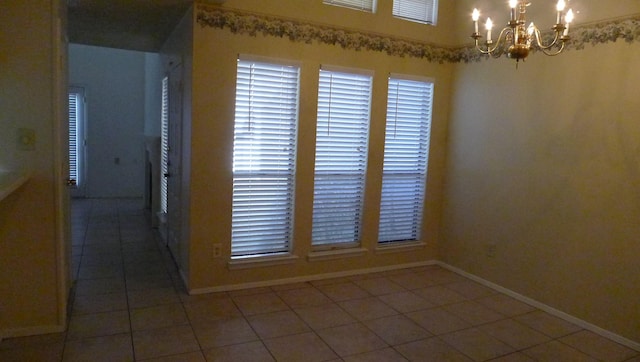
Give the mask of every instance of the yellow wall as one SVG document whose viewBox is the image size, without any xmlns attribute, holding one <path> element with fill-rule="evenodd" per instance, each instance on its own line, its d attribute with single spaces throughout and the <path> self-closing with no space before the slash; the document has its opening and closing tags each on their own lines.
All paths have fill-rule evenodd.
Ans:
<svg viewBox="0 0 640 362">
<path fill-rule="evenodd" d="M 571 50 L 557 57 L 534 54 L 516 70 L 514 61 L 503 59 L 458 65 L 455 70 L 450 127 L 441 258 L 445 262 L 635 341 L 640 341 L 640 259 L 640 105 L 638 98 L 640 75 L 640 45 L 619 40 L 613 43 L 586 46 L 584 50 Z M 640 13 L 640 5 L 635 0 L 617 12 L 630 14 Z M 605 3 L 589 2 L 590 13 L 607 12 Z"/>
<path fill-rule="evenodd" d="M 191 146 L 191 220 L 190 273 L 189 284 L 192 289 L 205 289 L 268 280 L 308 276 L 320 274 L 428 261 L 435 258 L 440 220 L 440 210 L 444 155 L 452 64 L 433 64 L 416 58 L 394 57 L 381 52 L 347 50 L 338 46 L 290 41 L 286 38 L 243 35 L 196 24 L 194 28 L 192 121 Z M 292 264 L 229 271 L 232 183 L 232 155 L 236 62 L 239 54 L 245 54 L 301 61 L 301 76 L 298 151 L 297 161 L 293 253 L 300 258 Z M 364 256 L 328 261 L 308 261 L 307 256 L 310 252 L 313 174 L 318 77 L 319 67 L 324 64 L 373 70 L 374 76 L 369 159 L 366 185 L 363 245 L 368 251 Z M 390 72 L 431 77 L 435 82 L 434 112 L 423 238 L 426 247 L 388 254 L 376 253 L 378 207 L 380 190 L 386 109 L 387 78 Z M 305 14 L 305 20 L 318 24 L 326 20 L 341 24 L 359 24 L 364 13 L 348 9 L 315 4 L 303 12 L 297 0 L 283 1 L 226 1 L 225 7 L 253 4 L 256 12 L 264 14 L 268 11 L 286 15 Z M 390 10 L 386 16 L 367 14 L 367 24 L 381 32 L 399 32 L 388 21 Z M 223 258 L 213 258 L 213 243 L 223 244 Z M 441 13 L 441 23 L 446 23 L 448 14 L 445 8 Z M 420 25 L 419 29 L 431 32 L 432 26 Z"/>
<path fill-rule="evenodd" d="M 53 100 L 55 88 L 52 63 L 53 53 L 52 19 L 57 10 L 51 7 L 58 1 L 41 0 L 32 2 L 28 7 L 19 2 L 3 1 L 0 6 L 0 50 L 0 169 L 26 170 L 32 173 L 31 181 L 0 202 L 0 337 L 35 333 L 52 332 L 64 328 L 65 317 L 58 307 L 67 301 L 58 299 L 58 241 L 56 225 L 57 220 L 55 196 L 56 188 L 54 165 L 54 113 Z M 17 144 L 17 133 L 19 128 L 27 128 L 35 131 L 35 149 L 29 151 L 19 150 Z"/>
</svg>

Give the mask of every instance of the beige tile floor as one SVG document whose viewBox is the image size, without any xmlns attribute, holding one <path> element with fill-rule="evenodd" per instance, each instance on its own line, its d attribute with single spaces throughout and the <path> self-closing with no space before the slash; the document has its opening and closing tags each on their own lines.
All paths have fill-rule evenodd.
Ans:
<svg viewBox="0 0 640 362">
<path fill-rule="evenodd" d="M 318 281 L 195 296 L 186 295 L 180 283 L 173 262 L 153 230 L 149 228 L 138 200 L 76 200 L 73 204 L 73 255 L 77 286 L 67 333 L 9 339 L 0 342 L 0 361 L 306 361 L 631 361 L 640 362 L 640 353 L 436 266 L 423 267 Z"/>
</svg>

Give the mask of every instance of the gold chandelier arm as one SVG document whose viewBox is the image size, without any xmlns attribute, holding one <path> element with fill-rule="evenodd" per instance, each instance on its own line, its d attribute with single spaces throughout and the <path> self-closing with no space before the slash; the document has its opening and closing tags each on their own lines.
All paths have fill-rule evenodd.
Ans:
<svg viewBox="0 0 640 362">
<path fill-rule="evenodd" d="M 560 47 L 555 51 L 549 51 L 549 50 L 545 48 L 541 48 L 542 52 L 546 55 L 550 56 L 554 56 L 560 54 L 564 49 L 566 45 L 566 41 L 563 39 L 562 39 Z"/>
<path fill-rule="evenodd" d="M 562 29 L 555 29 L 554 27 L 554 37 L 553 41 L 549 44 L 547 45 L 543 45 L 541 38 L 541 34 L 539 29 L 534 29 L 534 30 L 536 45 L 538 48 L 544 51 L 550 49 L 558 44 L 558 40 L 562 40 L 562 45 L 564 48 L 564 39 L 559 35 L 562 34 L 563 27 Z M 545 54 L 547 54 L 546 51 Z"/>
<path fill-rule="evenodd" d="M 487 42 L 486 45 L 486 50 L 481 47 L 478 40 L 482 37 L 478 34 L 474 34 L 473 37 L 475 41 L 475 46 L 478 51 L 483 54 L 491 55 L 493 57 L 499 57 L 503 54 L 503 50 L 496 54 L 496 51 L 500 46 L 502 42 L 502 38 L 505 37 L 506 42 L 506 37 L 508 32 L 513 29 L 506 27 L 501 30 L 501 31 L 493 47 L 490 45 L 495 42 L 492 41 L 491 43 Z"/>
</svg>

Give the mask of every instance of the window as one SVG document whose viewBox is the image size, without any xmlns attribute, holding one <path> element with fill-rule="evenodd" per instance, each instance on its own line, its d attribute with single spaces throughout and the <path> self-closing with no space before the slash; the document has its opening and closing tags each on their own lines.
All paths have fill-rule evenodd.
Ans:
<svg viewBox="0 0 640 362">
<path fill-rule="evenodd" d="M 433 82 L 410 80 L 391 77 L 388 84 L 388 97 L 381 204 L 380 210 L 379 243 L 402 241 L 416 241 L 419 237 L 425 194 L 432 104 Z"/>
<path fill-rule="evenodd" d="M 71 87 L 69 92 L 68 99 L 69 105 L 68 109 L 69 125 L 69 179 L 77 181 L 75 187 L 79 188 L 84 181 L 82 178 L 82 157 L 83 153 L 82 149 L 84 140 L 82 127 L 83 123 L 84 111 L 83 107 L 84 103 L 84 89 L 77 87 Z"/>
<path fill-rule="evenodd" d="M 232 239 L 231 244 L 231 257 L 252 256 L 288 252 L 291 244 L 293 207 L 295 144 L 298 110 L 299 67 L 288 64 L 276 64 L 242 58 L 238 60 L 235 111 L 233 163 Z"/>
<path fill-rule="evenodd" d="M 161 212 L 167 214 L 168 192 L 168 180 L 166 176 L 168 173 L 168 157 L 169 145 L 168 147 L 169 125 L 169 81 L 168 77 L 164 77 L 162 81 L 162 92 L 161 115 L 161 143 L 160 188 L 160 206 Z"/>
<path fill-rule="evenodd" d="M 322 246 L 333 245 L 350 246 L 360 241 L 362 210 L 364 193 L 369 121 L 370 112 L 372 76 L 368 74 L 358 74 L 322 69 L 320 73 L 318 103 L 314 187 L 312 242 L 313 246 Z"/>
<path fill-rule="evenodd" d="M 335 5 L 347 7 L 359 10 L 371 12 L 375 12 L 376 0 L 323 0 L 323 4 Z"/>
<path fill-rule="evenodd" d="M 393 15 L 397 17 L 409 20 L 428 24 L 435 25 L 437 21 L 437 16 L 438 0 L 393 0 Z"/>
</svg>

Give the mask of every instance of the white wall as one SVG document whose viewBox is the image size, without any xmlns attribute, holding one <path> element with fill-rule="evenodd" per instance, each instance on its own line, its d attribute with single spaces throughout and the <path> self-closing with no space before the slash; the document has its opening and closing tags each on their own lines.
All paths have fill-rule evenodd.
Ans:
<svg viewBox="0 0 640 362">
<path fill-rule="evenodd" d="M 145 113 L 144 136 L 160 136 L 161 130 L 161 114 L 162 78 L 164 74 L 161 62 L 160 54 L 155 53 L 145 53 Z"/>
<path fill-rule="evenodd" d="M 87 102 L 88 135 L 87 140 L 87 174 L 86 197 L 142 197 L 144 189 L 144 156 L 145 104 L 147 89 L 145 82 L 146 76 L 145 66 L 147 58 L 145 53 L 123 50 L 71 44 L 69 48 L 69 84 L 85 86 Z"/>
</svg>

